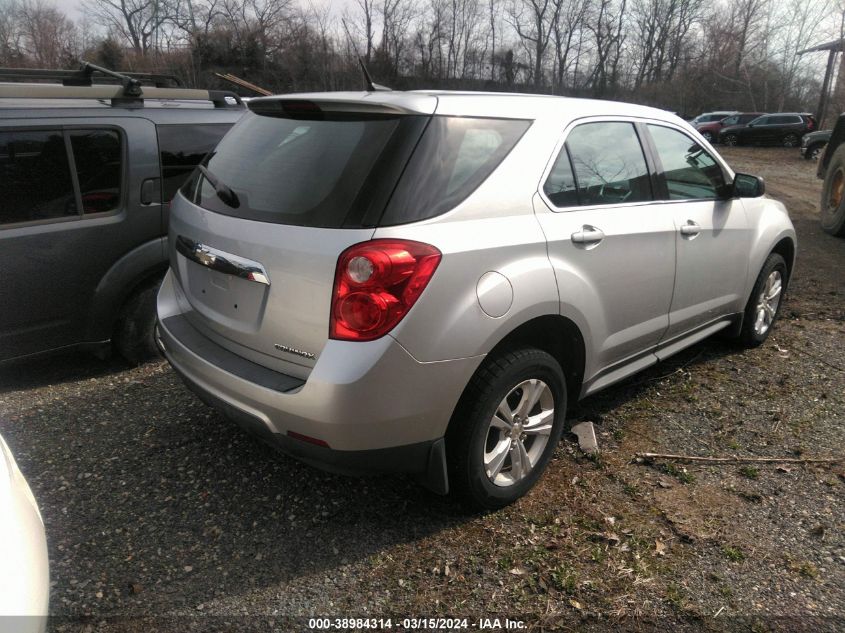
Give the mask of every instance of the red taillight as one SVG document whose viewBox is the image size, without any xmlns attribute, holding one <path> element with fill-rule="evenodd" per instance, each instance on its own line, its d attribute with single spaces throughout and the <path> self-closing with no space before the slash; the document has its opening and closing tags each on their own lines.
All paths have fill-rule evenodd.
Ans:
<svg viewBox="0 0 845 633">
<path fill-rule="evenodd" d="M 415 303 L 434 273 L 441 259 L 441 252 L 434 247 L 423 243 L 405 240 L 377 239 L 352 246 L 341 254 L 337 264 L 332 301 L 330 325 L 330 338 L 344 340 L 367 341 L 379 338 L 396 326 Z"/>
</svg>

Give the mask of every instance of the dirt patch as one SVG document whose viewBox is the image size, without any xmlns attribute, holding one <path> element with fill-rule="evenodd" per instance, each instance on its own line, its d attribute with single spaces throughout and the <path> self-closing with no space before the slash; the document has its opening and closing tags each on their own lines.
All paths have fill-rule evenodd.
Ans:
<svg viewBox="0 0 845 633">
<path fill-rule="evenodd" d="M 732 527 L 736 503 L 736 498 L 726 492 L 722 488 L 710 485 L 700 486 L 672 486 L 668 489 L 661 489 L 654 492 L 654 504 L 679 536 L 689 541 L 710 540 L 718 541 Z"/>
</svg>

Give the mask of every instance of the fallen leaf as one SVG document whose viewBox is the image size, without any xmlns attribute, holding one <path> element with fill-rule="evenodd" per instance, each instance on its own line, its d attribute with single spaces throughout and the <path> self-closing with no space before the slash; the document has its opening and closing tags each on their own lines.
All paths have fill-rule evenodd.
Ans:
<svg viewBox="0 0 845 633">
<path fill-rule="evenodd" d="M 581 610 L 582 606 L 580 602 L 574 599 L 570 599 L 569 601 L 570 605 L 576 609 Z"/>
<path fill-rule="evenodd" d="M 509 570 L 510 574 L 518 576 L 524 575 L 526 574 L 526 570 L 522 568 L 518 568 L 516 567 Z"/>
<path fill-rule="evenodd" d="M 655 553 L 660 556 L 664 556 L 666 553 L 666 544 L 662 541 L 656 538 L 655 543 Z"/>
</svg>

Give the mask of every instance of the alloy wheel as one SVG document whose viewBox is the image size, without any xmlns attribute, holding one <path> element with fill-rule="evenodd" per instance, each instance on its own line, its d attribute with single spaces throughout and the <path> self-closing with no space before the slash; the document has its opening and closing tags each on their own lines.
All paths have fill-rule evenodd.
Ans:
<svg viewBox="0 0 845 633">
<path fill-rule="evenodd" d="M 512 486 L 527 477 L 539 461 L 548 443 L 555 419 L 554 397 L 550 388 L 544 381 L 537 379 L 528 379 L 513 387 L 501 401 L 490 422 L 485 443 L 483 460 L 486 475 L 493 484 L 502 487 Z"/>
<path fill-rule="evenodd" d="M 769 330 L 776 316 L 781 297 L 783 282 L 782 274 L 779 270 L 775 270 L 770 273 L 758 298 L 754 328 L 757 335 L 762 336 Z"/>
</svg>

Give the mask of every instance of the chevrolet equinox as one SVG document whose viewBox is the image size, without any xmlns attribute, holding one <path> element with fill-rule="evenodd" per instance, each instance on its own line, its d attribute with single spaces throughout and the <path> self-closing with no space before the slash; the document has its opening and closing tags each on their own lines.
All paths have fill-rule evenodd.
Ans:
<svg viewBox="0 0 845 633">
<path fill-rule="evenodd" d="M 749 347 L 763 343 L 775 322 L 794 262 L 796 237 L 784 205 L 764 196 L 763 180 L 733 172 L 707 142 L 680 118 L 657 109 L 606 101 L 505 94 L 382 91 L 362 93 L 324 93 L 259 98 L 195 171 L 172 203 L 169 231 L 170 267 L 158 297 L 158 343 L 172 366 L 203 401 L 302 461 L 340 472 L 397 471 L 411 473 L 439 494 L 454 491 L 481 507 L 498 508 L 524 495 L 542 474 L 563 432 L 566 404 L 594 393 L 719 331 Z"/>
</svg>

